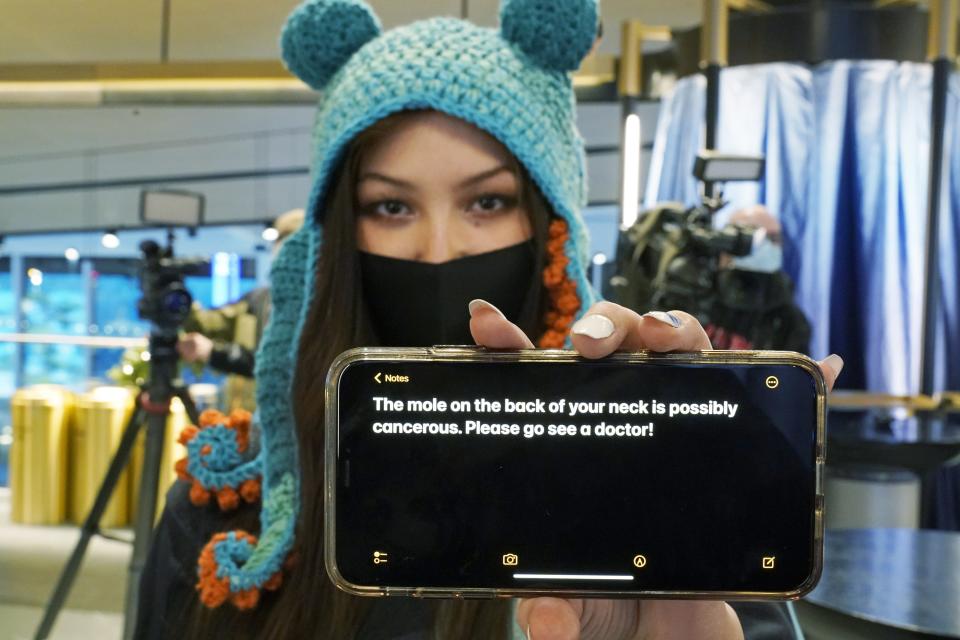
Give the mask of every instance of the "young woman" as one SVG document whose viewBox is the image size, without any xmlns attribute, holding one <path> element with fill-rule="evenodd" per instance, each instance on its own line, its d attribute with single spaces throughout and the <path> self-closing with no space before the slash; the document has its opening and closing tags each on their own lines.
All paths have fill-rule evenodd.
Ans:
<svg viewBox="0 0 960 640">
<path fill-rule="evenodd" d="M 339 593 L 327 579 L 323 559 L 323 386 L 330 363 L 342 351 L 359 345 L 420 345 L 474 342 L 490 348 L 570 347 L 590 358 L 601 358 L 619 349 L 690 350 L 710 348 L 702 326 L 682 311 L 637 313 L 596 299 L 585 278 L 586 236 L 579 210 L 585 194 L 583 145 L 575 126 L 570 75 L 593 44 L 598 18 L 597 0 L 504 0 L 500 30 L 481 29 L 456 19 L 429 20 L 382 34 L 372 11 L 358 0 L 311 0 L 294 11 L 283 33 L 284 56 L 289 68 L 323 94 L 317 120 L 314 182 L 304 229 L 286 243 L 272 270 L 274 311 L 257 358 L 260 449 L 256 456 L 244 417 L 205 416 L 202 428 L 185 434 L 191 457 L 179 467 L 184 481 L 172 489 L 141 586 L 138 637 L 235 635 L 277 638 L 506 638 L 527 636 L 538 639 L 742 638 L 737 612 L 723 602 L 691 602 L 531 599 L 515 603 L 362 599 Z M 831 384 L 839 368 L 831 358 L 823 367 Z"/>
</svg>

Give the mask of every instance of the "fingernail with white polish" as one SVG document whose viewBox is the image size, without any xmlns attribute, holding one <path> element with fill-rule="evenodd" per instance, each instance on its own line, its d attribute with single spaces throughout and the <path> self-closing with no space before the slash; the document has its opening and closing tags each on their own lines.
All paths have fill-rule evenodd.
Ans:
<svg viewBox="0 0 960 640">
<path fill-rule="evenodd" d="M 678 328 L 681 326 L 681 322 L 679 318 L 671 313 L 659 311 L 651 311 L 644 314 L 643 317 L 648 317 L 669 325 L 674 328 Z"/>
<path fill-rule="evenodd" d="M 497 307 L 486 301 L 481 299 L 474 299 L 468 304 L 468 308 L 471 318 L 479 312 L 483 310 L 489 310 L 494 312 L 505 319 L 504 315 Z"/>
<path fill-rule="evenodd" d="M 579 335 L 584 335 L 594 339 L 604 339 L 610 337 L 615 332 L 615 325 L 608 317 L 598 314 L 593 314 L 584 317 L 574 324 L 572 328 L 573 333 Z"/>
<path fill-rule="evenodd" d="M 843 360 L 838 354 L 832 354 L 825 358 L 823 363 L 830 367 L 831 370 L 833 370 L 835 376 L 839 376 L 839 375 L 843 368 L 844 364 Z"/>
</svg>

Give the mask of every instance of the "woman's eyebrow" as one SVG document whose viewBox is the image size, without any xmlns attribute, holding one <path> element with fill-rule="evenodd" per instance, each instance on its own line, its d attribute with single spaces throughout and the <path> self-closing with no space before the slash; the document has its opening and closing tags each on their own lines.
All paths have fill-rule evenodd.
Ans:
<svg viewBox="0 0 960 640">
<path fill-rule="evenodd" d="M 502 165 L 475 175 L 461 182 L 459 186 L 461 188 L 467 187 L 483 181 L 494 176 L 495 176 L 504 171 L 512 173 L 509 167 L 505 165 Z"/>
<path fill-rule="evenodd" d="M 388 183 L 396 186 L 410 189 L 413 188 L 413 184 L 409 182 L 382 174 L 374 172 L 368 172 L 359 177 L 359 182 L 370 180 L 374 180 Z"/>
<path fill-rule="evenodd" d="M 408 181 L 375 172 L 366 172 L 359 179 L 360 182 L 371 180 L 383 182 L 400 187 L 409 189 L 413 189 L 415 185 Z M 503 172 L 512 172 L 509 167 L 505 165 L 501 165 L 475 175 L 464 180 L 457 187 L 464 188 L 475 184 L 497 175 Z"/>
</svg>

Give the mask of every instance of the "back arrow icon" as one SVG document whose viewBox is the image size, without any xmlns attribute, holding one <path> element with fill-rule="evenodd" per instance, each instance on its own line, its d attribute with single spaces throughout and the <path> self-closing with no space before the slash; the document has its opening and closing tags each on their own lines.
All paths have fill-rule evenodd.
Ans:
<svg viewBox="0 0 960 640">
<path fill-rule="evenodd" d="M 379 371 L 374 377 L 375 380 L 379 385 L 381 382 L 380 378 L 381 374 Z"/>
</svg>

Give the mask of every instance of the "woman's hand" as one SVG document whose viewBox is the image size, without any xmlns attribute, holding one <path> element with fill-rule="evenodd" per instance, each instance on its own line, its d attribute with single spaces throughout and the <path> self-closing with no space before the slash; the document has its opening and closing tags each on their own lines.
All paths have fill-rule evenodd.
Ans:
<svg viewBox="0 0 960 640">
<path fill-rule="evenodd" d="M 646 349 L 659 352 L 712 349 L 709 339 L 697 319 L 682 311 L 652 312 L 642 316 L 627 308 L 610 302 L 598 302 L 572 329 L 573 347 L 586 358 L 601 358 L 619 350 L 632 351 Z M 482 347 L 507 349 L 534 348 L 533 344 L 520 328 L 507 320 L 497 308 L 482 300 L 474 300 L 470 305 L 470 329 L 475 342 Z M 829 391 L 831 390 L 843 364 L 839 356 L 832 355 L 819 363 Z"/>
<path fill-rule="evenodd" d="M 533 640 L 597 640 L 740 639 L 744 636 L 736 614 L 726 603 L 718 601 L 677 601 L 534 598 L 521 601 L 517 615 L 520 625 Z M 624 307 L 608 302 L 598 302 L 572 329 L 572 342 L 577 352 L 588 358 L 601 358 L 619 350 L 692 351 L 712 348 L 702 325 L 693 316 L 680 311 L 652 312 L 642 316 Z M 519 327 L 508 321 L 498 309 L 481 299 L 470 303 L 470 330 L 477 344 L 490 348 L 535 348 Z M 832 355 L 820 363 L 828 389 L 832 388 L 843 364 L 839 356 Z"/>
</svg>

